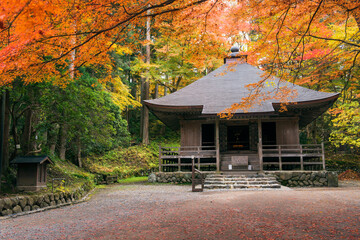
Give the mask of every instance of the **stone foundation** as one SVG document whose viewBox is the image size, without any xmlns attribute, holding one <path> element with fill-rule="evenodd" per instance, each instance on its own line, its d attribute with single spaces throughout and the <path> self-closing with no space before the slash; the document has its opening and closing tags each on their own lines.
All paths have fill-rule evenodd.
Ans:
<svg viewBox="0 0 360 240">
<path fill-rule="evenodd" d="M 264 173 L 267 174 L 274 175 L 277 181 L 281 183 L 281 185 L 285 186 L 294 187 L 338 187 L 338 177 L 335 172 L 319 171 L 271 171 Z M 191 172 L 156 172 L 150 174 L 148 180 L 149 182 L 168 183 L 173 183 L 177 184 L 186 183 L 192 183 Z M 215 174 L 215 172 L 203 172 L 205 176 L 209 174 Z M 195 176 L 199 177 L 198 174 Z"/>
<path fill-rule="evenodd" d="M 271 174 L 275 176 L 277 181 L 281 183 L 281 185 L 292 187 L 338 187 L 338 178 L 337 173 L 333 172 L 321 171 L 274 171 L 276 172 L 270 171 L 272 172 L 266 172 L 267 174 Z"/>
<path fill-rule="evenodd" d="M 190 172 L 155 172 L 150 174 L 148 180 L 149 182 L 168 183 L 182 184 L 183 183 L 192 183 L 192 173 Z M 204 172 L 204 177 L 209 174 L 213 174 L 216 172 Z M 199 174 L 196 174 L 196 178 L 199 178 Z"/>
<path fill-rule="evenodd" d="M 75 202 L 79 200 L 88 193 L 91 189 L 91 187 L 84 185 L 78 189 L 71 192 L 65 192 L 67 193 L 62 192 L 51 194 L 36 195 L 32 196 L 21 196 L 8 198 L 0 199 L 0 216 L 5 216 L 18 213 L 36 210 L 43 208 L 52 207 L 58 206 L 64 204 L 69 204 Z"/>
</svg>

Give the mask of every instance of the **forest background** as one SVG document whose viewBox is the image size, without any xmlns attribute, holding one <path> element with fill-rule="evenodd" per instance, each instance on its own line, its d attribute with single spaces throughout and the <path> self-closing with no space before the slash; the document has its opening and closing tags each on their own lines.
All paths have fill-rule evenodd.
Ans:
<svg viewBox="0 0 360 240">
<path fill-rule="evenodd" d="M 59 165 L 54 171 L 61 175 L 61 166 L 72 163 L 87 171 L 98 173 L 112 173 L 116 171 L 124 176 L 145 173 L 156 167 L 156 150 L 159 143 L 179 144 L 179 134 L 167 128 L 141 105 L 142 100 L 160 97 L 178 90 L 222 65 L 223 60 L 232 45 L 237 44 L 243 53 L 248 55 L 248 62 L 283 80 L 289 81 L 319 91 L 341 92 L 340 98 L 329 111 L 301 131 L 301 143 L 326 143 L 328 153 L 337 160 L 329 166 L 342 167 L 346 156 L 350 156 L 353 169 L 359 171 L 360 125 L 359 100 L 360 96 L 359 75 L 359 64 L 360 42 L 359 38 L 360 2 L 327 0 L 306 1 L 292 0 L 151 0 L 147 1 L 119 0 L 47 0 L 5 0 L 0 2 L 0 45 L 1 141 L 0 146 L 2 183 L 14 184 L 14 169 L 9 163 L 18 155 L 50 155 Z M 236 109 L 249 107 L 249 100 L 261 101 L 265 94 L 260 91 L 266 82 L 265 75 L 263 81 L 248 87 L 255 90 L 257 96 L 251 96 L 223 111 L 222 116 L 230 116 Z M 83 172 L 81 177 L 89 175 Z"/>
</svg>

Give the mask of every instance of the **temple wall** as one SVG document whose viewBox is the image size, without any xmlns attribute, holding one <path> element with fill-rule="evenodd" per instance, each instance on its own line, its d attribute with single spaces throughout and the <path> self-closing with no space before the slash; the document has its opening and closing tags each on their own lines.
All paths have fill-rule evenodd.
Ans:
<svg viewBox="0 0 360 240">
<path fill-rule="evenodd" d="M 276 123 L 276 137 L 277 143 L 278 145 L 295 144 L 299 144 L 299 124 L 297 119 L 288 119 L 284 120 L 277 120 Z"/>
<path fill-rule="evenodd" d="M 181 146 L 200 146 L 201 144 L 201 122 L 199 121 L 181 121 L 180 125 L 181 137 Z"/>
</svg>

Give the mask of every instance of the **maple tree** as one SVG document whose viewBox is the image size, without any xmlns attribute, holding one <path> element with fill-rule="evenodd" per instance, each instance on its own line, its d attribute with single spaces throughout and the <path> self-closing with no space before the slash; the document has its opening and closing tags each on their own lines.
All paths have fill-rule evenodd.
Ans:
<svg viewBox="0 0 360 240">
<path fill-rule="evenodd" d="M 240 3 L 233 12 L 233 18 L 240 19 L 244 21 L 251 21 L 249 35 L 252 40 L 249 44 L 249 63 L 262 66 L 269 74 L 255 86 L 250 86 L 258 96 L 259 102 L 265 94 L 261 95 L 261 89 L 269 76 L 274 75 L 283 80 L 291 81 L 317 90 L 330 91 L 341 91 L 346 92 L 353 87 L 357 88 L 357 71 L 359 48 L 358 42 L 359 28 L 359 9 L 360 3 L 356 1 L 294 1 L 269 0 L 261 1 L 250 0 Z M 230 114 L 239 108 L 246 107 L 238 104 L 226 112 Z M 340 79 L 346 82 L 342 86 L 338 84 Z"/>
<path fill-rule="evenodd" d="M 334 106 L 333 114 L 324 118 L 330 118 L 331 141 L 337 146 L 345 144 L 355 147 L 359 137 L 350 133 L 356 128 L 359 111 L 354 111 L 353 105 L 358 103 L 360 95 L 359 88 L 359 56 L 360 50 L 359 39 L 360 1 L 335 1 L 329 0 L 307 1 L 298 1 L 266 0 L 262 1 L 248 0 L 235 5 L 232 12 L 232 18 L 239 22 L 251 22 L 248 30 L 244 29 L 251 40 L 246 42 L 248 46 L 248 60 L 251 64 L 260 66 L 267 73 L 259 83 L 248 86 L 251 94 L 240 103 L 234 103 L 232 107 L 221 112 L 221 117 L 230 117 L 238 109 L 247 110 L 253 103 L 260 103 L 269 98 L 269 93 L 262 90 L 271 76 L 276 76 L 283 81 L 289 81 L 319 91 L 341 92 L 340 100 Z M 284 102 L 289 101 L 297 93 L 290 92 L 285 89 L 278 89 L 274 96 Z M 310 126 L 316 133 L 316 120 Z M 343 134 L 350 134 L 352 138 L 345 138 Z"/>
<path fill-rule="evenodd" d="M 106 0 L 76 1 L 70 2 L 66 0 L 53 1 L 25 0 L 17 1 L 10 0 L 0 2 L 0 36 L 1 42 L 0 51 L 1 55 L 0 62 L 1 86 L 12 82 L 17 77 L 22 77 L 27 83 L 47 80 L 47 75 L 65 75 L 70 70 L 64 67 L 59 69 L 59 66 L 68 66 L 73 50 L 76 50 L 76 58 L 73 63 L 75 71 L 82 66 L 92 64 L 103 64 L 109 61 L 107 53 L 116 42 L 122 42 L 125 38 L 129 38 L 128 32 L 133 31 L 135 26 L 144 24 L 146 13 L 150 9 L 151 15 L 155 16 L 172 12 L 199 4 L 206 0 L 199 0 L 177 1 L 173 0 L 163 1 L 156 0 L 150 1 L 136 1 L 124 0 L 112 1 Z M 138 38 L 139 34 L 135 32 L 131 35 L 133 39 Z M 58 84 L 66 83 L 63 78 Z"/>
<path fill-rule="evenodd" d="M 245 109 L 257 102 L 264 101 L 268 95 L 261 90 L 268 83 L 267 77 L 275 75 L 284 80 L 288 80 L 307 87 L 322 91 L 340 91 L 344 102 L 351 101 L 358 101 L 359 95 L 358 76 L 359 50 L 359 1 L 344 1 L 322 0 L 315 1 L 251 0 L 234 1 L 214 0 L 187 0 L 183 1 L 169 0 L 133 1 L 128 0 L 52 1 L 28 0 L 8 0 L 0 2 L 0 86 L 9 86 L 19 79 L 26 84 L 41 82 L 47 82 L 64 87 L 81 76 L 81 68 L 90 67 L 101 73 L 96 78 L 111 95 L 114 102 L 124 111 L 129 106 L 136 106 L 126 86 L 128 84 L 135 99 L 139 100 L 140 81 L 141 77 L 148 77 L 150 81 L 150 90 L 155 97 L 159 95 L 159 85 L 172 92 L 186 85 L 220 65 L 221 59 L 233 43 L 237 43 L 249 56 L 249 63 L 259 66 L 267 71 L 268 75 L 260 83 L 249 86 L 253 94 L 224 112 L 224 116 L 229 116 L 239 108 Z M 114 55 L 129 57 L 124 71 L 114 68 Z M 294 94 L 285 88 L 276 93 L 276 97 L 286 103 Z M 145 39 L 146 20 L 149 14 L 152 18 L 152 26 L 151 41 Z M 152 51 L 151 63 L 145 63 L 144 46 L 150 44 Z"/>
</svg>

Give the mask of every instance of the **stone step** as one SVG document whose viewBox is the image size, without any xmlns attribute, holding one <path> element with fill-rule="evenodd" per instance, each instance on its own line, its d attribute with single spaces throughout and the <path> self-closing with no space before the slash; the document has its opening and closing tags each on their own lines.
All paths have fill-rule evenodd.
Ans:
<svg viewBox="0 0 360 240">
<path fill-rule="evenodd" d="M 230 175 L 212 174 L 207 176 L 204 182 L 204 188 L 209 189 L 242 189 L 255 188 L 253 189 L 260 188 L 280 188 L 281 186 L 276 180 L 275 176 L 256 173 L 251 175 L 247 174 L 239 174 L 242 172 L 238 172 L 238 175 Z"/>
<path fill-rule="evenodd" d="M 265 184 L 263 185 L 270 184 L 278 184 L 278 182 L 274 181 L 215 181 L 205 180 L 204 183 L 207 184 L 243 184 L 250 185 Z"/>
<path fill-rule="evenodd" d="M 217 176 L 219 177 L 206 177 L 206 179 L 220 181 L 271 181 L 276 181 L 276 178 L 272 177 L 266 178 L 262 177 L 257 178 L 245 177 L 246 176 L 240 177 L 229 177 L 225 176 L 221 177 Z"/>
<path fill-rule="evenodd" d="M 205 184 L 204 187 L 206 189 L 251 189 L 268 188 L 281 188 L 281 185 L 277 184 L 271 184 L 263 185 L 265 184 L 257 185 L 244 185 L 240 184 L 236 185 L 228 184 L 230 185 L 222 184 Z"/>
<path fill-rule="evenodd" d="M 238 181 L 255 182 L 262 182 L 266 181 L 264 182 L 271 181 L 276 181 L 276 179 L 271 179 L 273 178 L 269 179 L 263 178 L 259 179 L 261 178 L 256 179 L 248 178 L 206 178 L 206 180 L 213 181 Z"/>
</svg>

